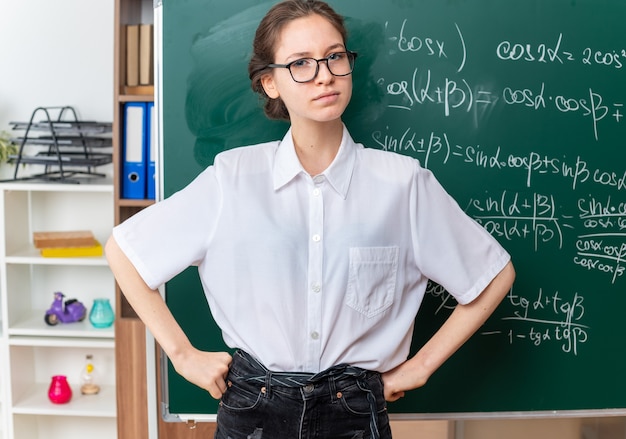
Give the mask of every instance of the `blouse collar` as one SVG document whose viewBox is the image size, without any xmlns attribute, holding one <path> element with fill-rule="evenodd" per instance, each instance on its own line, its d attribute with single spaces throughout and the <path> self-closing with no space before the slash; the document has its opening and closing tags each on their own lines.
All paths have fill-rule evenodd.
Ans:
<svg viewBox="0 0 626 439">
<path fill-rule="evenodd" d="M 319 175 L 323 175 L 337 193 L 346 199 L 355 164 L 356 158 L 356 146 L 347 129 L 344 124 L 341 143 L 336 156 L 328 168 Z M 300 162 L 296 153 L 290 128 L 278 146 L 275 156 L 273 174 L 274 190 L 277 190 L 284 186 L 301 173 L 307 175 Z M 313 175 L 311 178 L 318 177 Z"/>
</svg>

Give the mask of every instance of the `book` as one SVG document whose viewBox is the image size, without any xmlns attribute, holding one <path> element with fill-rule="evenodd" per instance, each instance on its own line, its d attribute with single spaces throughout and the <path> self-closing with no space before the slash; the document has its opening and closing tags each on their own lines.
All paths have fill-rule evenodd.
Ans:
<svg viewBox="0 0 626 439">
<path fill-rule="evenodd" d="M 41 256 L 46 257 L 98 257 L 103 255 L 103 248 L 101 244 L 96 241 L 96 244 L 91 246 L 63 247 L 59 247 L 41 248 L 40 251 Z"/>
<path fill-rule="evenodd" d="M 96 245 L 97 242 L 91 231 L 50 231 L 46 232 L 33 232 L 33 240 L 35 247 L 39 249 L 50 248 L 77 247 L 88 247 Z"/>
<path fill-rule="evenodd" d="M 125 82 L 126 86 L 135 86 L 139 85 L 139 25 L 126 25 L 126 80 Z"/>
<path fill-rule="evenodd" d="M 149 85 L 153 84 L 153 25 L 149 24 L 139 24 L 139 85 Z"/>
</svg>

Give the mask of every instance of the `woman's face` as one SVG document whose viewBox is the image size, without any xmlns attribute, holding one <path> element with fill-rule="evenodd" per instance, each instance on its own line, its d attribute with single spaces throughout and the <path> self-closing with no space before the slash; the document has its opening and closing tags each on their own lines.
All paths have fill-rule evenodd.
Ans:
<svg viewBox="0 0 626 439">
<path fill-rule="evenodd" d="M 320 62 L 318 73 L 314 80 L 304 83 L 296 83 L 292 78 L 287 68 L 276 68 L 261 80 L 267 95 L 273 98 L 281 97 L 289 112 L 292 125 L 303 122 L 327 122 L 339 119 L 350 101 L 352 90 L 352 76 L 333 76 L 329 71 L 325 62 Z M 328 20 L 316 14 L 294 20 L 283 28 L 275 50 L 275 64 L 286 64 L 301 58 L 323 59 L 332 53 L 346 51 L 341 35 Z"/>
</svg>

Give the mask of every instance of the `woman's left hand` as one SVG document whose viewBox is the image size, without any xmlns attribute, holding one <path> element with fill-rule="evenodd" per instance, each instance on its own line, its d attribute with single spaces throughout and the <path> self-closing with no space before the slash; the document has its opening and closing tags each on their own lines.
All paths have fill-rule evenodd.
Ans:
<svg viewBox="0 0 626 439">
<path fill-rule="evenodd" d="M 509 291 L 516 274 L 510 261 L 481 293 L 478 297 L 471 302 L 463 305 L 459 304 L 444 323 L 422 348 L 410 359 L 382 375 L 385 397 L 387 401 L 395 401 L 403 397 L 405 392 L 423 386 L 434 372 L 451 356 L 474 334 L 493 312 Z"/>
<path fill-rule="evenodd" d="M 404 397 L 406 391 L 418 388 L 424 385 L 427 381 L 428 377 L 420 373 L 416 370 L 411 370 L 409 373 L 410 363 L 406 362 L 387 372 L 382 374 L 382 379 L 384 387 L 384 394 L 386 401 L 391 402 L 396 401 L 403 397 Z"/>
</svg>

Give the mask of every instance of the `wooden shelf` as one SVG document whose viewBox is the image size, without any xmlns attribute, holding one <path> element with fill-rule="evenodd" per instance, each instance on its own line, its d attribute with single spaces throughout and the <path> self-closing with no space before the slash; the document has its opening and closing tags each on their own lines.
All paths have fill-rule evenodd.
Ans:
<svg viewBox="0 0 626 439">
<path fill-rule="evenodd" d="M 104 256 L 82 257 L 43 257 L 38 249 L 32 248 L 24 248 L 24 249 L 6 256 L 6 264 L 23 264 L 46 265 L 65 265 L 88 266 L 107 266 L 108 264 Z"/>
<path fill-rule="evenodd" d="M 121 207 L 135 207 L 144 208 L 149 206 L 155 203 L 155 200 L 147 199 L 116 199 L 116 204 Z"/>
<path fill-rule="evenodd" d="M 77 340 L 90 346 L 94 344 L 94 340 L 82 341 L 83 338 L 96 339 L 106 339 L 113 340 L 115 335 L 113 326 L 106 328 L 96 328 L 91 325 L 87 318 L 83 321 L 50 326 L 46 324 L 43 317 L 47 311 L 43 310 L 34 310 L 28 315 L 9 326 L 7 335 L 10 336 L 9 341 L 9 345 L 28 345 L 45 346 L 55 345 L 64 346 L 70 344 L 75 345 Z M 108 347 L 113 348 L 115 343 L 110 343 Z M 14 336 L 30 337 L 28 338 L 15 338 Z M 68 340 L 65 338 L 72 338 L 75 340 Z M 64 338 L 60 340 L 57 338 Z"/>
<path fill-rule="evenodd" d="M 105 417 L 112 418 L 116 417 L 116 397 L 115 386 L 102 386 L 100 392 L 96 395 L 82 395 L 76 385 L 72 387 L 73 394 L 71 402 L 64 404 L 54 404 L 47 399 L 47 394 L 49 383 L 35 383 L 18 399 L 11 409 L 12 413 L 17 414 L 40 415 L 84 417 Z"/>
<path fill-rule="evenodd" d="M 120 289 L 116 286 L 116 319 L 115 323 L 116 339 L 115 356 L 117 376 L 117 397 L 118 405 L 117 432 L 118 439 L 148 439 L 148 401 L 147 396 L 145 328 L 123 296 Z M 125 25 L 141 23 L 143 17 L 152 15 L 154 6 L 151 0 L 115 0 L 114 25 L 115 32 L 114 51 L 114 88 L 113 158 L 114 186 L 114 223 L 119 224 L 134 214 L 154 203 L 154 200 L 132 199 L 121 199 L 120 175 L 122 171 L 123 117 L 124 104 L 134 102 L 154 102 L 154 87 L 130 90 L 126 86 L 126 44 Z"/>
<path fill-rule="evenodd" d="M 126 102 L 153 102 L 154 100 L 154 96 L 152 95 L 147 95 L 129 94 L 125 94 L 123 95 L 119 95 L 118 98 L 119 102 L 125 103 Z"/>
<path fill-rule="evenodd" d="M 138 86 L 125 86 L 122 95 L 129 95 L 133 96 L 133 95 L 153 98 L 154 94 L 154 85 L 143 85 Z"/>
<path fill-rule="evenodd" d="M 18 181 L 4 182 L 0 183 L 0 189 L 6 189 L 14 191 L 35 192 L 61 192 L 78 193 L 82 192 L 91 193 L 96 192 L 109 193 L 113 193 L 114 187 L 112 178 L 100 178 L 96 179 L 83 181 L 80 185 L 62 184 L 57 184 L 41 181 L 30 181 L 24 182 Z"/>
</svg>

